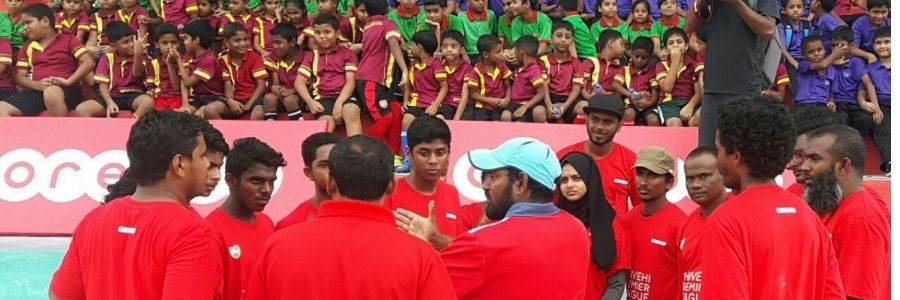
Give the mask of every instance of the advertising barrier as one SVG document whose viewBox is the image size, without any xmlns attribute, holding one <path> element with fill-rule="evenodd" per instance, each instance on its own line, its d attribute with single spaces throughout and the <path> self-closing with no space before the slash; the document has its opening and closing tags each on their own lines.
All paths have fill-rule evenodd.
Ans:
<svg viewBox="0 0 900 300">
<path fill-rule="evenodd" d="M 130 127 L 134 121 L 125 119 L 37 118 L 0 118 L 0 204 L 0 235 L 69 235 L 87 212 L 101 204 L 107 185 L 115 182 L 128 164 L 125 145 Z M 453 133 L 447 181 L 456 186 L 464 204 L 484 200 L 484 194 L 480 187 L 480 173 L 473 169 L 464 155 L 466 151 L 479 148 L 493 148 L 510 138 L 524 136 L 536 138 L 549 144 L 556 150 L 586 139 L 585 125 L 559 125 L 460 121 L 449 123 Z M 257 137 L 285 155 L 288 165 L 279 170 L 274 193 L 266 211 L 275 221 L 279 220 L 313 193 L 313 185 L 302 173 L 301 143 L 307 136 L 324 128 L 324 123 L 317 121 L 290 122 L 214 121 L 214 125 L 221 130 L 229 143 L 240 137 Z M 696 146 L 696 128 L 666 128 L 624 127 L 616 138 L 617 142 L 635 151 L 648 146 L 663 146 L 677 158 L 676 184 L 668 193 L 668 199 L 687 212 L 696 207 L 687 197 L 682 170 L 685 156 Z M 203 217 L 220 205 L 229 193 L 223 179 L 210 196 L 193 200 L 192 204 Z"/>
</svg>

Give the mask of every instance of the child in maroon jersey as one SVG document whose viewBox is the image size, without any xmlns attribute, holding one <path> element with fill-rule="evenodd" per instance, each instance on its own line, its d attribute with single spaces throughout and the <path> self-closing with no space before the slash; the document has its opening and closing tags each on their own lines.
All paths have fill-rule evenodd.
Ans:
<svg viewBox="0 0 900 300">
<path fill-rule="evenodd" d="M 263 120 L 263 96 L 268 76 L 262 59 L 259 54 L 250 50 L 250 34 L 239 23 L 231 23 L 226 25 L 223 32 L 224 42 L 228 52 L 218 58 L 218 62 L 224 81 L 224 90 L 225 102 L 218 101 L 207 104 L 205 108 L 198 112 L 207 118 L 216 119 L 223 117 L 230 118 L 237 118 L 249 112 L 252 120 Z"/>
<path fill-rule="evenodd" d="M 274 50 L 274 46 L 272 42 L 270 31 L 277 24 L 282 22 L 280 2 L 282 2 L 278 0 L 264 0 L 262 8 L 262 14 L 257 17 L 255 26 L 252 31 L 253 35 L 253 48 L 266 60 L 274 58 L 271 55 Z"/>
<path fill-rule="evenodd" d="M 212 28 L 213 32 L 219 32 L 219 28 L 221 24 L 221 19 L 215 13 L 219 6 L 219 2 L 214 0 L 197 0 L 197 19 L 206 21 Z M 211 47 L 211 49 L 215 49 L 217 52 L 220 48 L 221 40 L 221 36 L 216 36 L 215 41 Z"/>
<path fill-rule="evenodd" d="M 317 119 L 326 121 L 326 131 L 332 132 L 342 120 L 344 105 L 353 93 L 355 77 L 357 70 L 356 54 L 347 48 L 338 44 L 338 20 L 332 14 L 321 14 L 315 19 L 314 30 L 318 47 L 305 57 L 299 71 L 299 75 L 294 85 L 301 98 Z"/>
<path fill-rule="evenodd" d="M 59 33 L 65 35 L 71 35 L 76 37 L 79 42 L 84 42 L 90 30 L 90 18 L 84 10 L 83 0 L 62 0 L 63 10 L 56 14 L 56 22 L 55 26 Z"/>
<path fill-rule="evenodd" d="M 299 69 L 302 63 L 304 54 L 296 43 L 298 35 L 293 26 L 289 24 L 282 23 L 277 25 L 270 31 L 273 42 L 276 61 L 271 62 L 274 66 L 274 71 L 271 65 L 269 67 L 272 74 L 270 93 L 266 94 L 263 105 L 264 111 L 264 118 L 267 120 L 275 120 L 280 105 L 283 106 L 291 120 L 303 120 L 300 97 L 294 86 L 295 81 L 299 73 Z"/>
<path fill-rule="evenodd" d="M 190 101 L 190 111 L 195 112 L 210 103 L 223 101 L 224 97 L 222 74 L 214 55 L 210 50 L 214 39 L 214 34 L 211 27 L 202 20 L 195 20 L 187 24 L 184 29 L 184 43 L 189 65 L 183 62 L 181 56 L 175 48 L 170 49 L 170 55 L 177 59 L 178 74 L 183 87 L 191 90 Z"/>
</svg>

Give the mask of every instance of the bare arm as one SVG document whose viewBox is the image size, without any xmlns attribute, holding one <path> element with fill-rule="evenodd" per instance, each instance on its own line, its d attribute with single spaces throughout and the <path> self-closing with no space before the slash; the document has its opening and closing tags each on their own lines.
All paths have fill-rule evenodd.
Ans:
<svg viewBox="0 0 900 300">
<path fill-rule="evenodd" d="M 727 2 L 734 6 L 738 13 L 747 25 L 758 35 L 765 40 L 770 40 L 775 37 L 776 26 L 774 18 L 762 15 L 749 7 L 747 3 L 741 0 L 731 0 Z"/>
<path fill-rule="evenodd" d="M 467 106 L 468 106 L 469 98 L 470 91 L 468 86 L 464 83 L 463 82 L 463 87 L 461 91 L 461 96 L 459 104 L 458 102 L 457 110 L 453 119 L 456 120 L 461 120 L 463 114 Z"/>
<path fill-rule="evenodd" d="M 406 85 L 408 78 L 408 70 L 407 65 L 403 57 L 401 48 L 400 43 L 397 39 L 388 39 L 388 44 L 390 52 L 397 64 L 401 71 L 401 78 L 399 84 L 401 87 Z"/>
<path fill-rule="evenodd" d="M 63 85 L 67 86 L 71 86 L 78 83 L 82 79 L 89 73 L 93 71 L 95 66 L 95 63 L 93 59 L 90 55 L 81 55 L 79 58 L 79 63 L 78 67 L 74 73 L 63 82 Z"/>
<path fill-rule="evenodd" d="M 346 72 L 345 77 L 346 81 L 339 95 L 336 100 L 335 109 L 340 109 L 345 101 L 353 94 L 355 87 L 354 82 L 355 84 L 355 72 Z"/>
<path fill-rule="evenodd" d="M 546 84 L 541 84 L 537 89 L 537 93 L 528 101 L 521 105 L 526 109 L 531 108 L 535 106 L 544 101 L 548 93 L 547 89 L 548 89 Z"/>
</svg>

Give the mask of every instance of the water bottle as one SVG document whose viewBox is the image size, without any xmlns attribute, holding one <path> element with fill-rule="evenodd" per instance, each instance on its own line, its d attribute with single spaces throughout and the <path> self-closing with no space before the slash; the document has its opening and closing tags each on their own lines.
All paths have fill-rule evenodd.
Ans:
<svg viewBox="0 0 900 300">
<path fill-rule="evenodd" d="M 633 101 L 637 101 L 637 100 L 641 99 L 641 94 L 633 88 L 629 88 L 630 95 L 630 99 Z"/>
<path fill-rule="evenodd" d="M 605 93 L 605 91 L 600 83 L 594 83 L 594 93 L 596 94 L 600 94 Z"/>
</svg>

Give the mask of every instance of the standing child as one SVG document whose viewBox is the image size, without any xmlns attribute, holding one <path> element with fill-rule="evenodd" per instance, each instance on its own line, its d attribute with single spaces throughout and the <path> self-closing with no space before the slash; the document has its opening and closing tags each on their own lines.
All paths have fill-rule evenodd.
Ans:
<svg viewBox="0 0 900 300">
<path fill-rule="evenodd" d="M 518 39 L 524 36 L 532 36 L 539 40 L 540 46 L 539 50 L 537 54 L 542 56 L 550 51 L 548 46 L 551 42 L 550 38 L 553 24 L 550 18 L 542 12 L 534 10 L 532 5 L 534 0 L 512 0 L 512 11 L 516 16 L 512 21 L 510 35 L 508 43 L 515 44 Z"/>
<path fill-rule="evenodd" d="M 0 11 L 0 99 L 6 98 L 16 92 L 16 86 L 14 80 L 15 67 L 13 63 L 13 52 L 10 44 L 13 26 L 11 19 L 6 13 Z"/>
<path fill-rule="evenodd" d="M 663 37 L 668 53 L 667 59 L 656 64 L 656 79 L 662 92 L 660 108 L 661 121 L 665 122 L 666 126 L 673 127 L 681 127 L 688 123 L 695 113 L 700 103 L 702 95 L 699 85 L 699 75 L 704 68 L 703 64 L 695 61 L 687 46 L 688 37 L 686 32 L 681 28 L 675 27 L 668 30 Z"/>
<path fill-rule="evenodd" d="M 515 73 L 512 85 L 511 101 L 502 113 L 501 120 L 505 122 L 516 121 L 542 123 L 546 122 L 551 104 L 547 85 L 543 78 L 543 72 L 538 61 L 539 42 L 534 36 L 526 35 L 517 40 L 515 46 L 515 55 L 519 68 Z"/>
<path fill-rule="evenodd" d="M 866 5 L 868 10 L 868 16 L 858 18 L 853 22 L 852 27 L 855 37 L 854 44 L 858 47 L 852 50 L 855 55 L 860 57 L 866 59 L 868 63 L 875 63 L 878 59 L 873 50 L 874 37 L 876 30 L 884 26 L 890 26 L 890 20 L 888 17 L 891 5 L 889 0 L 869 0 Z"/>
<path fill-rule="evenodd" d="M 468 11 L 457 13 L 462 25 L 462 32 L 466 38 L 465 48 L 468 50 L 469 62 L 476 62 L 480 53 L 478 49 L 478 42 L 480 38 L 485 35 L 492 35 L 496 31 L 497 25 L 497 19 L 493 11 L 487 9 L 486 4 L 486 0 L 467 0 L 468 6 Z"/>
<path fill-rule="evenodd" d="M 86 44 L 86 48 L 96 57 L 101 53 L 111 52 L 108 46 L 109 44 L 105 31 L 109 23 L 115 20 L 118 9 L 118 5 L 116 0 L 100 0 L 100 9 L 92 15 L 90 25 L 89 24 L 90 30 L 89 37 Z"/>
<path fill-rule="evenodd" d="M 441 44 L 444 68 L 447 74 L 448 94 L 443 106 L 441 106 L 439 114 L 448 120 L 471 120 L 473 112 L 469 105 L 470 93 L 467 83 L 467 78 L 471 78 L 472 68 L 471 64 L 465 60 L 466 53 L 465 40 L 461 32 L 454 30 L 449 30 L 444 33 L 442 42 Z"/>
<path fill-rule="evenodd" d="M 90 30 L 90 18 L 84 10 L 83 0 L 63 0 L 63 10 L 56 14 L 56 20 L 55 27 L 60 35 L 70 35 L 77 38 L 76 39 L 79 43 L 83 43 L 87 37 Z"/>
<path fill-rule="evenodd" d="M 23 34 L 25 27 L 24 23 L 21 19 L 21 15 L 23 7 L 24 0 L 4 0 L 13 25 L 10 41 L 13 53 L 17 53 L 24 41 Z"/>
<path fill-rule="evenodd" d="M 417 31 L 418 24 L 424 23 L 426 16 L 424 11 L 417 5 L 416 0 L 400 0 L 400 5 L 394 10 L 387 14 L 387 18 L 395 23 L 403 37 L 407 45 L 412 44 L 412 37 Z"/>
<path fill-rule="evenodd" d="M 616 94 L 620 97 L 632 97 L 632 95 L 624 85 L 624 67 L 620 61 L 626 50 L 626 42 L 623 36 L 620 32 L 613 30 L 606 30 L 600 36 L 598 43 L 600 50 L 598 57 L 594 58 L 589 58 L 583 61 L 581 70 L 585 79 L 584 87 L 582 94 L 582 99 L 591 99 L 596 93 L 605 94 Z M 585 121 L 585 114 L 578 114 L 576 117 L 576 123 L 581 123 Z"/>
<path fill-rule="evenodd" d="M 569 47 L 574 47 L 574 54 L 576 54 L 579 59 L 584 59 L 590 57 L 596 57 L 597 53 L 597 48 L 588 26 L 586 24 L 579 14 L 577 8 L 578 4 L 578 0 L 560 0 L 559 4 L 563 9 L 565 16 L 562 21 L 570 23 L 573 28 L 573 35 L 574 43 Z"/>
<path fill-rule="evenodd" d="M 481 58 L 475 65 L 471 76 L 467 81 L 470 90 L 469 94 L 471 99 L 475 101 L 473 105 L 473 119 L 480 121 L 500 121 L 502 113 L 511 100 L 511 85 L 512 73 L 508 68 L 503 57 L 503 45 L 500 39 L 492 35 L 484 35 L 478 39 L 478 48 Z"/>
<path fill-rule="evenodd" d="M 447 73 L 442 63 L 433 57 L 437 47 L 438 42 L 434 33 L 430 31 L 420 31 L 413 36 L 413 42 L 409 48 L 410 57 L 416 61 L 409 75 L 409 84 L 403 89 L 403 107 L 406 107 L 402 122 L 401 138 L 402 160 L 395 172 L 400 173 L 407 173 L 411 170 L 406 137 L 406 131 L 410 124 L 417 118 L 426 115 L 444 118 L 448 117 L 441 114 L 443 102 L 448 92 Z"/>
<path fill-rule="evenodd" d="M 446 12 L 447 0 L 424 0 L 423 4 L 426 16 L 425 22 L 421 23 L 417 26 L 417 31 L 425 30 L 429 30 L 436 33 L 438 40 L 442 39 L 444 33 L 449 30 L 454 30 L 459 32 L 463 31 L 462 24 L 459 18 L 455 15 L 448 15 Z"/>
<path fill-rule="evenodd" d="M 617 5 L 616 0 L 601 0 L 597 9 L 600 12 L 597 21 L 590 27 L 591 34 L 594 40 L 599 40 L 600 36 L 604 31 L 612 29 L 621 33 L 625 33 L 628 27 L 627 23 L 621 20 L 617 14 Z"/>
<path fill-rule="evenodd" d="M 567 22 L 555 22 L 553 29 L 552 38 L 554 50 L 549 54 L 540 57 L 549 80 L 547 85 L 552 107 L 549 118 L 570 123 L 574 121 L 576 113 L 583 113 L 583 107 L 587 105 L 587 101 L 578 101 L 584 80 L 580 70 L 580 61 L 569 52 L 573 39 L 573 26 Z"/>
<path fill-rule="evenodd" d="M 862 110 L 857 99 L 858 94 L 863 94 L 864 102 L 873 103 L 878 102 L 875 88 L 870 77 L 866 71 L 867 63 L 858 57 L 850 55 L 842 57 L 838 57 L 832 65 L 835 70 L 835 76 L 831 88 L 835 103 L 835 110 L 842 123 L 854 128 L 862 134 L 866 134 L 871 131 L 873 125 L 871 113 Z M 853 31 L 846 25 L 833 30 L 831 37 L 832 47 L 851 47 L 854 39 Z M 864 90 L 864 93 L 857 93 Z"/>
<path fill-rule="evenodd" d="M 654 52 L 657 56 L 661 56 L 661 51 L 660 41 L 667 30 L 677 27 L 680 28 L 684 28 L 685 18 L 679 15 L 678 12 L 679 7 L 676 0 L 659 0 L 659 7 L 661 15 L 661 18 L 654 22 L 651 29 L 651 38 L 655 44 Z"/>
<path fill-rule="evenodd" d="M 802 12 L 804 7 L 803 0 L 787 0 L 784 2 L 783 13 L 784 17 L 781 22 L 777 27 L 778 32 L 782 35 L 782 55 L 791 78 L 791 91 L 795 96 L 797 92 L 796 82 L 798 63 L 803 57 L 803 53 L 801 46 L 803 39 L 811 35 L 811 23 L 807 20 L 802 18 Z"/>
<path fill-rule="evenodd" d="M 633 120 L 634 125 L 659 126 L 661 122 L 657 105 L 658 97 L 658 82 L 656 78 L 656 65 L 650 63 L 653 52 L 656 46 L 650 38 L 640 37 L 631 45 L 631 52 L 632 56 L 629 64 L 624 70 L 624 86 L 632 93 L 639 97 L 633 97 L 630 105 L 626 105 L 623 117 L 624 123 Z"/>
<path fill-rule="evenodd" d="M 803 40 L 802 46 L 804 58 L 799 63 L 797 71 L 798 73 L 796 78 L 798 87 L 796 95 L 794 97 L 794 107 L 811 106 L 827 106 L 828 110 L 835 111 L 835 105 L 831 87 L 835 77 L 835 71 L 832 65 L 834 61 L 849 54 L 850 47 L 835 47 L 831 55 L 826 56 L 823 43 L 820 37 L 816 36 L 809 36 Z"/>
<path fill-rule="evenodd" d="M 253 47 L 264 59 L 268 60 L 273 59 L 271 54 L 274 49 L 274 45 L 272 41 L 272 37 L 270 32 L 277 24 L 282 22 L 280 14 L 281 9 L 280 4 L 280 0 L 265 0 L 263 3 L 263 15 L 256 17 L 256 25 L 253 29 Z"/>
<path fill-rule="evenodd" d="M 231 23 L 237 23 L 242 25 L 246 32 L 252 32 L 256 24 L 255 15 L 247 6 L 247 0 L 228 0 L 229 10 L 222 18 L 218 29 L 218 33 L 220 36 L 224 34 L 224 27 Z"/>
<path fill-rule="evenodd" d="M 154 99 L 143 92 L 147 89 L 144 87 L 146 55 L 146 33 L 137 39 L 134 32 L 127 24 L 117 21 L 110 23 L 106 31 L 111 47 L 114 51 L 102 54 L 94 76 L 94 81 L 99 83 L 99 93 L 100 99 L 90 99 L 76 106 L 76 114 L 81 117 L 115 116 L 121 110 L 128 110 L 133 112 L 134 118 L 139 118 L 154 107 Z"/>
<path fill-rule="evenodd" d="M 826 52 L 830 53 L 832 49 L 830 39 L 831 32 L 838 27 L 842 26 L 846 26 L 846 24 L 842 19 L 835 16 L 832 12 L 835 6 L 835 0 L 813 0 L 811 4 L 810 9 L 813 15 L 812 27 L 815 34 L 821 36 L 826 47 Z"/>
<path fill-rule="evenodd" d="M 283 23 L 275 26 L 270 32 L 274 46 L 274 52 L 277 58 L 275 71 L 272 77 L 272 85 L 270 89 L 270 93 L 266 95 L 263 106 L 264 110 L 264 118 L 267 120 L 276 120 L 279 104 L 283 106 L 291 120 L 303 120 L 300 104 L 300 97 L 297 91 L 294 87 L 299 70 L 303 61 L 303 53 L 296 43 L 298 36 L 297 32 L 292 25 Z"/>
<path fill-rule="evenodd" d="M 232 23 L 225 26 L 223 33 L 223 42 L 228 52 L 218 58 L 218 63 L 224 82 L 224 91 L 225 101 L 216 101 L 207 104 L 204 111 L 197 113 L 209 119 L 218 119 L 222 117 L 237 118 L 249 112 L 252 120 L 262 120 L 264 116 L 262 104 L 268 75 L 263 61 L 259 54 L 253 51 L 249 51 L 250 37 L 249 33 L 240 23 Z"/>
<path fill-rule="evenodd" d="M 181 30 L 188 22 L 197 18 L 198 8 L 196 0 L 163 0 L 164 5 L 160 9 L 154 11 L 161 11 L 159 16 L 162 18 L 163 22 L 172 24 Z"/>
<path fill-rule="evenodd" d="M 642 36 L 652 38 L 653 34 L 652 27 L 654 21 L 650 16 L 651 4 L 646 0 L 635 0 L 633 4 L 632 17 L 632 22 L 624 29 L 623 34 L 628 42 L 629 43 L 633 43 L 635 39 Z"/>
<path fill-rule="evenodd" d="M 891 35 L 889 26 L 885 26 L 878 29 L 875 36 L 873 47 L 880 60 L 867 66 L 867 72 L 873 83 L 877 97 L 877 103 L 863 101 L 867 98 L 859 98 L 861 108 L 871 114 L 874 123 L 873 132 L 875 144 L 880 156 L 880 169 L 890 176 L 891 152 L 890 154 L 891 110 Z"/>
<path fill-rule="evenodd" d="M 51 116 L 60 117 L 65 116 L 68 111 L 74 109 L 82 99 L 80 82 L 94 69 L 95 63 L 80 42 L 73 36 L 59 34 L 55 29 L 54 15 L 51 9 L 43 4 L 33 4 L 25 8 L 22 13 L 22 20 L 26 25 L 29 42 L 23 46 L 27 49 L 34 47 L 45 51 L 19 51 L 15 79 L 21 91 L 0 101 L 0 117 L 11 116 L 35 116 L 46 109 Z"/>
<path fill-rule="evenodd" d="M 215 102 L 222 102 L 224 93 L 222 74 L 214 54 L 210 51 L 214 38 L 214 34 L 211 27 L 202 20 L 195 20 L 184 26 L 184 46 L 186 50 L 185 56 L 189 59 L 187 64 L 183 63 L 180 55 L 176 49 L 169 49 L 170 55 L 178 59 L 176 66 L 180 69 L 178 73 L 182 85 L 186 88 L 191 90 L 189 107 L 191 112 L 196 112 L 208 104 Z"/>
<path fill-rule="evenodd" d="M 333 132 L 337 124 L 341 123 L 344 103 L 353 95 L 357 64 L 356 54 L 338 43 L 338 37 L 339 21 L 331 14 L 319 14 L 315 20 L 314 27 L 318 48 L 305 57 L 299 71 L 299 76 L 294 83 L 294 87 L 299 93 L 300 97 L 306 104 L 310 111 L 317 119 L 326 121 L 326 131 Z"/>
<path fill-rule="evenodd" d="M 189 112 L 191 110 L 188 98 L 187 88 L 182 86 L 179 74 L 179 61 L 180 55 L 177 49 L 180 45 L 179 30 L 172 24 L 164 23 L 156 26 L 153 37 L 156 38 L 156 47 L 158 50 L 157 58 L 153 59 L 148 66 L 146 87 L 148 93 L 155 98 L 155 106 L 156 110 L 170 109 Z"/>
<path fill-rule="evenodd" d="M 147 33 L 148 27 L 146 20 L 148 17 L 148 13 L 146 9 L 138 5 L 138 0 L 120 0 L 122 6 L 116 13 L 115 20 L 129 25 L 133 31 L 140 35 Z"/>
</svg>

